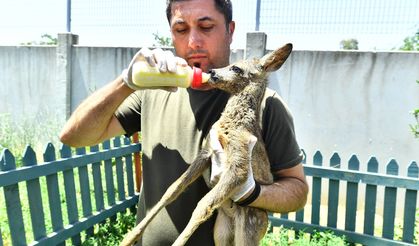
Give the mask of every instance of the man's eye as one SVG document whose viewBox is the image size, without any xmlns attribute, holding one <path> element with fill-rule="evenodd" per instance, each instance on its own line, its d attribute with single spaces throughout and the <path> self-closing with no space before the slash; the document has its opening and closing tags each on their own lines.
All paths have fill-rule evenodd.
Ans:
<svg viewBox="0 0 419 246">
<path fill-rule="evenodd" d="M 229 69 L 235 73 L 239 74 L 243 74 L 243 70 L 240 68 L 236 66 L 233 66 Z"/>
<path fill-rule="evenodd" d="M 213 26 L 202 26 L 201 29 L 205 31 L 209 31 L 213 29 Z"/>
<path fill-rule="evenodd" d="M 181 33 L 179 34 L 184 33 L 186 32 L 186 29 L 176 29 L 176 31 L 175 29 L 176 33 Z"/>
</svg>

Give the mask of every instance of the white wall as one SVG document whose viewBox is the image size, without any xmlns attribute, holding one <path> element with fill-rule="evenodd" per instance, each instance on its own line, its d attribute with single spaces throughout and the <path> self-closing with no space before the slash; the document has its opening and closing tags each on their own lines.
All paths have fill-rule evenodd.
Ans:
<svg viewBox="0 0 419 246">
<path fill-rule="evenodd" d="M 12 46 L 8 47 L 4 46 L 0 48 L 0 114 L 7 113 L 11 114 L 17 121 L 22 117 L 37 116 L 40 118 L 53 112 L 59 111 L 59 104 L 63 103 L 62 99 L 61 90 L 55 81 L 56 71 L 56 50 L 55 46 L 49 47 L 23 46 Z"/>
<path fill-rule="evenodd" d="M 408 112 L 419 107 L 419 86 L 416 82 L 419 78 L 419 53 L 383 52 L 376 53 L 370 52 L 333 52 L 311 51 L 294 51 L 280 72 L 274 74 L 270 86 L 280 92 L 281 96 L 287 101 L 294 117 L 297 134 L 301 147 L 305 149 L 310 162 L 316 150 L 320 150 L 323 155 L 324 165 L 328 165 L 329 160 L 334 151 L 341 155 L 342 166 L 346 165 L 352 154 L 356 154 L 360 161 L 361 170 L 365 170 L 367 162 L 372 155 L 376 156 L 380 164 L 381 172 L 390 159 L 395 158 L 400 166 L 399 173 L 405 174 L 407 166 L 414 160 L 419 161 L 419 139 L 415 139 L 408 125 L 415 122 L 413 115 Z"/>
<path fill-rule="evenodd" d="M 334 151 L 340 153 L 344 167 L 352 154 L 356 154 L 361 162 L 361 168 L 365 171 L 366 163 L 372 154 L 378 158 L 381 172 L 390 158 L 395 158 L 400 165 L 400 173 L 405 174 L 407 167 L 413 159 L 419 161 L 419 139 L 414 139 L 408 124 L 414 123 L 414 118 L 409 112 L 414 108 L 419 107 L 419 86 L 415 81 L 419 79 L 419 53 L 382 52 L 378 53 L 363 52 L 300 51 L 296 50 L 278 73 L 272 74 L 270 87 L 275 88 L 288 104 L 294 116 L 296 131 L 301 147 L 305 149 L 310 162 L 315 151 L 320 150 L 324 155 L 324 160 L 326 164 Z M 18 117 L 38 116 L 42 120 L 42 114 L 47 111 L 65 117 L 66 94 L 71 96 L 68 107 L 72 110 L 88 95 L 94 90 L 113 80 L 129 62 L 131 58 L 139 48 L 101 47 L 88 47 L 76 46 L 72 48 L 70 86 L 66 87 L 65 82 L 56 83 L 58 74 L 63 71 L 57 71 L 58 63 L 55 47 L 12 47 L 0 46 L 0 113 L 10 113 Z M 233 53 L 235 59 L 242 55 L 243 51 Z"/>
</svg>

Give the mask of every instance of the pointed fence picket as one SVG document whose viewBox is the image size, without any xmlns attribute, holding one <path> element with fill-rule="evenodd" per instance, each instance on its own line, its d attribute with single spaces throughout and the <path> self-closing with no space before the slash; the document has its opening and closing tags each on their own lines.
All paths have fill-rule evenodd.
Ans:
<svg viewBox="0 0 419 246">
<path fill-rule="evenodd" d="M 65 191 L 67 210 L 69 224 L 73 224 L 77 222 L 79 217 L 78 210 L 76 190 L 74 171 L 73 169 L 63 170 L 64 187 Z M 63 145 L 60 152 L 62 158 L 71 158 L 72 153 L 70 147 Z M 72 245 L 81 245 L 81 238 L 79 233 L 78 233 L 72 237 Z"/>
<path fill-rule="evenodd" d="M 5 202 L 7 214 L 8 218 L 13 218 L 8 220 L 10 228 L 14 228 L 10 232 L 11 237 L 13 244 L 18 245 L 26 245 L 26 238 L 23 219 L 21 203 L 20 202 L 20 192 L 19 187 L 17 183 L 8 183 L 3 186 L 4 192 Z M 2 172 L 11 172 L 16 170 L 15 159 L 11 152 L 6 149 L 3 153 L 3 157 L 0 161 L 0 167 Z"/>
<path fill-rule="evenodd" d="M 385 238 L 392 239 L 394 235 L 395 216 L 396 208 L 397 191 L 397 187 L 391 187 L 387 186 L 386 188 L 385 186 L 384 204 L 384 208 L 383 227 L 383 237 Z M 386 173 L 390 175 L 398 175 L 398 166 L 395 160 L 391 160 L 391 161 L 387 166 L 387 171 Z"/>
<path fill-rule="evenodd" d="M 122 145 L 119 136 L 113 142 L 113 148 L 107 140 L 101 145 L 90 147 L 90 151 L 86 153 L 86 148 L 77 148 L 74 156 L 71 147 L 63 145 L 59 152 L 61 158 L 56 159 L 56 149 L 52 144 L 48 144 L 43 154 L 43 160 L 39 165 L 33 149 L 28 146 L 25 150 L 22 160 L 22 167 L 16 168 L 15 158 L 9 150 L 3 150 L 0 159 L 0 186 L 3 190 L 10 237 L 0 237 L 0 246 L 7 245 L 65 245 L 66 239 L 71 239 L 71 245 L 78 245 L 82 244 L 81 231 L 88 235 L 93 235 L 93 225 L 103 222 L 108 218 L 115 219 L 118 212 L 125 212 L 127 208 L 134 212 L 139 196 L 134 192 L 133 173 L 133 154 L 141 151 L 141 145 L 137 143 L 132 143 L 126 138 Z M 30 216 L 29 220 L 32 226 L 33 240 L 29 240 L 25 232 L 25 221 L 22 210 L 22 200 L 23 194 L 20 188 L 24 188 L 26 182 L 27 197 Z M 48 202 L 43 200 L 42 190 L 46 190 Z M 117 177 L 117 187 L 114 186 L 114 172 Z M 105 206 L 104 191 L 107 195 L 107 206 Z M 118 202 L 115 198 L 115 189 L 118 195 Z M 46 180 L 42 186 L 40 179 Z M 4 232 L 6 228 L 0 228 L 0 232 Z M 102 175 L 102 168 L 104 168 L 104 179 Z M 51 219 L 49 225 L 47 217 Z M 94 199 L 94 210 L 92 205 Z"/>
<path fill-rule="evenodd" d="M 355 182 L 348 181 L 347 186 L 346 198 L 346 202 L 345 209 L 346 207 L 345 220 L 345 230 L 350 231 L 355 231 L 356 221 L 356 212 L 358 197 L 358 184 L 359 183 Z M 351 170 L 358 171 L 359 169 L 359 161 L 357 157 L 356 156 L 352 156 L 349 161 L 348 164 L 348 169 Z M 353 199 L 348 199 L 348 198 L 352 198 Z"/>
<path fill-rule="evenodd" d="M 413 242 L 414 237 L 414 233 L 419 231 L 419 228 L 415 227 L 415 221 L 418 220 L 417 215 L 418 208 L 417 207 L 415 201 L 417 201 L 417 190 L 411 189 L 406 189 L 406 193 L 404 205 L 405 210 L 404 212 L 403 235 L 402 241 L 407 242 Z M 408 177 L 415 178 L 419 178 L 419 169 L 415 162 L 411 164 L 408 169 Z"/>
<path fill-rule="evenodd" d="M 27 191 L 29 203 L 30 212 L 32 224 L 32 229 L 34 237 L 34 240 L 38 240 L 46 236 L 45 217 L 43 208 L 41 192 L 41 188 L 39 178 L 34 178 L 26 182 Z M 23 166 L 29 167 L 37 165 L 36 155 L 32 148 L 27 146 L 24 153 L 23 160 Z"/>
<path fill-rule="evenodd" d="M 339 183 L 340 185 L 339 179 L 334 178 L 330 178 L 329 181 L 328 201 L 327 226 L 330 227 L 336 228 L 337 224 L 338 207 L 339 197 Z M 340 168 L 340 163 L 341 161 L 339 155 L 336 153 L 334 153 L 330 160 L 330 167 L 333 168 Z"/>
<path fill-rule="evenodd" d="M 419 233 L 419 229 L 415 223 L 419 218 L 419 213 L 417 193 L 419 189 L 418 165 L 414 160 L 407 169 L 407 177 L 399 176 L 399 166 L 395 160 L 391 160 L 386 167 L 386 174 L 378 174 L 379 163 L 374 156 L 367 162 L 367 172 L 359 171 L 360 165 L 358 158 L 354 155 L 348 160 L 348 169 L 341 169 L 341 159 L 337 153 L 332 154 L 329 167 L 323 166 L 323 155 L 318 151 L 314 154 L 312 165 L 305 164 L 306 160 L 303 161 L 306 175 L 311 177 L 311 218 L 301 218 L 301 211 L 295 212 L 295 221 L 287 216 L 276 216 L 270 215 L 272 226 L 279 226 L 309 233 L 316 231 L 331 231 L 338 235 L 344 235 L 347 241 L 367 245 L 413 245 L 415 233 Z M 346 184 L 346 193 L 344 224 L 344 228 L 338 228 L 339 195 L 342 183 Z M 357 223 L 362 223 L 357 216 L 358 204 L 360 199 L 364 200 L 364 216 L 363 225 L 357 225 L 363 227 L 363 232 L 356 231 Z M 402 225 L 395 225 L 396 213 L 396 205 L 404 204 L 403 211 Z M 327 198 L 326 204 L 322 204 L 322 183 L 325 179 L 328 183 Z M 383 208 L 383 225 L 375 225 L 377 208 Z M 322 224 L 320 218 L 321 206 L 327 206 L 326 225 Z M 378 194 L 378 187 L 384 187 L 384 201 L 380 204 L 377 200 Z M 395 237 L 395 230 L 399 226 L 403 228 L 401 239 Z M 403 203 L 397 200 L 398 193 L 405 194 Z M 361 187 L 365 187 L 365 197 L 359 197 Z M 382 234 L 377 233 L 377 228 L 382 229 Z"/>
<path fill-rule="evenodd" d="M 367 182 L 365 199 L 364 220 L 364 234 L 373 235 L 374 235 L 375 221 L 376 208 L 377 190 L 377 185 L 373 184 L 368 184 Z M 372 157 L 368 163 L 367 166 L 367 171 L 371 173 L 377 173 L 378 171 L 378 162 L 376 158 Z"/>
<path fill-rule="evenodd" d="M 321 224 L 320 223 L 320 214 L 321 194 L 322 182 L 320 177 L 313 176 L 312 187 L 312 212 L 311 223 L 317 225 Z M 313 165 L 321 167 L 323 162 L 323 158 L 320 152 L 318 151 L 314 154 L 313 161 Z"/>
</svg>

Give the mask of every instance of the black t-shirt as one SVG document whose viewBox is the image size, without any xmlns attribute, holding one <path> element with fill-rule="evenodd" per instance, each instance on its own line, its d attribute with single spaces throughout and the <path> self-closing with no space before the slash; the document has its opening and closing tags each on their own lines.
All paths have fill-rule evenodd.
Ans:
<svg viewBox="0 0 419 246">
<path fill-rule="evenodd" d="M 230 95 L 220 90 L 202 91 L 179 88 L 177 92 L 169 92 L 162 90 L 149 90 L 137 91 L 130 95 L 120 107 L 115 114 L 128 135 L 141 130 L 143 158 L 143 183 L 137 215 L 137 219 L 141 221 L 145 214 L 162 196 L 166 190 L 187 168 L 197 155 L 206 136 L 213 123 L 218 120 Z M 267 89 L 262 103 L 261 118 L 262 135 L 273 171 L 295 166 L 302 161 L 302 153 L 296 141 L 292 117 L 285 104 L 276 92 Z M 186 225 L 197 203 L 209 190 L 201 176 L 175 201 L 160 212 L 145 230 L 142 239 L 143 246 L 162 245 L 171 245 Z M 215 215 L 210 220 L 200 226 L 190 239 L 187 245 L 214 245 L 212 237 Z"/>
</svg>

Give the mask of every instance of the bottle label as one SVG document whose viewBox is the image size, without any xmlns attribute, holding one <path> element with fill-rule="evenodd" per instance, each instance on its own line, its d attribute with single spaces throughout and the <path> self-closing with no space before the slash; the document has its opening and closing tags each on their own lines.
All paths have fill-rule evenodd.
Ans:
<svg viewBox="0 0 419 246">
<path fill-rule="evenodd" d="M 157 87 L 164 86 L 185 87 L 189 87 L 189 75 L 186 69 L 182 67 L 178 66 L 177 69 L 177 73 L 162 73 L 155 67 L 150 66 L 145 62 L 138 62 L 134 64 L 132 77 L 134 84 L 140 87 Z"/>
</svg>

